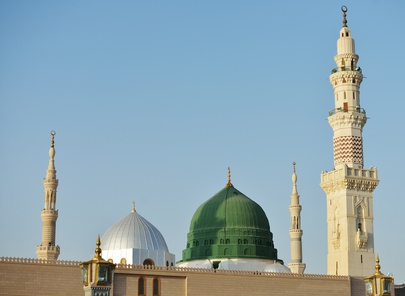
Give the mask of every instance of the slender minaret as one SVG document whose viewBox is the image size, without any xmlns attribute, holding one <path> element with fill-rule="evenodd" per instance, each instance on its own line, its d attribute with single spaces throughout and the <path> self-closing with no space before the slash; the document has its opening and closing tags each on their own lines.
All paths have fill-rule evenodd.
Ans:
<svg viewBox="0 0 405 296">
<path fill-rule="evenodd" d="M 372 193 L 379 182 L 376 168 L 363 169 L 363 150 L 362 131 L 367 119 L 365 110 L 360 107 L 360 85 L 363 79 L 362 70 L 356 65 L 359 57 L 355 52 L 355 43 L 347 24 L 346 16 L 347 8 L 342 6 L 343 24 L 337 44 L 337 54 L 334 59 L 337 67 L 332 70 L 330 81 L 334 89 L 334 97 L 335 109 L 329 111 L 328 121 L 333 130 L 334 166 L 332 172 L 321 172 L 321 186 L 326 193 L 327 201 L 328 246 L 327 273 L 333 275 L 367 276 L 373 273 L 374 267 L 373 197 Z"/>
<path fill-rule="evenodd" d="M 54 162 L 55 153 L 54 142 L 55 131 L 51 131 L 51 146 L 49 152 L 49 156 L 50 158 L 48 167 L 44 181 L 44 207 L 41 212 L 42 226 L 42 244 L 36 248 L 36 252 L 38 259 L 57 260 L 60 253 L 60 247 L 55 244 L 56 228 L 56 221 L 58 217 L 58 210 L 56 210 L 56 197 L 58 182 L 56 178 L 56 172 Z"/>
<path fill-rule="evenodd" d="M 295 162 L 293 162 L 293 170 L 292 179 L 293 187 L 291 197 L 291 204 L 289 208 L 291 216 L 291 227 L 289 231 L 291 240 L 291 246 L 290 244 L 291 252 L 291 263 L 288 264 L 288 266 L 293 273 L 303 273 L 306 267 L 306 263 L 302 263 L 302 238 L 303 232 L 301 228 L 301 219 L 300 215 L 302 208 L 299 202 L 299 197 L 297 189 L 297 178 L 296 171 Z"/>
</svg>

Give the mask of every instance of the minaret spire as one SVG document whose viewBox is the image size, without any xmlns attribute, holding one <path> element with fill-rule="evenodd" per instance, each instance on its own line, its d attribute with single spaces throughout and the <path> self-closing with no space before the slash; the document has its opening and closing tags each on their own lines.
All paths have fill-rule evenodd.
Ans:
<svg viewBox="0 0 405 296">
<path fill-rule="evenodd" d="M 297 187 L 297 183 L 296 164 L 297 163 L 293 162 L 293 170 L 292 179 L 293 187 L 291 197 L 291 204 L 289 208 L 291 216 L 291 227 L 289 232 L 291 240 L 290 246 L 291 250 L 291 263 L 287 265 L 293 273 L 303 273 L 306 267 L 306 263 L 302 263 L 302 238 L 303 232 L 301 228 L 301 219 L 300 215 L 302 208 L 299 202 L 299 197 Z"/>
<path fill-rule="evenodd" d="M 343 26 L 340 30 L 337 42 L 337 54 L 334 58 L 336 65 L 332 70 L 329 78 L 334 90 L 334 109 L 329 111 L 328 121 L 333 131 L 334 166 L 332 172 L 323 172 L 321 176 L 321 186 L 326 193 L 327 201 L 328 247 L 328 262 L 327 273 L 333 275 L 346 275 L 363 277 L 372 273 L 374 269 L 373 199 L 372 193 L 379 182 L 376 168 L 364 169 L 362 130 L 367 120 L 366 113 L 360 104 L 360 88 L 363 78 L 362 70 L 357 65 L 359 58 L 355 50 L 355 42 L 347 25 L 346 15 L 347 7 L 342 5 L 343 19 Z"/>
<path fill-rule="evenodd" d="M 40 246 L 37 246 L 36 251 L 38 259 L 57 260 L 60 252 L 60 247 L 56 245 L 55 241 L 56 233 L 56 221 L 58 217 L 58 210 L 56 210 L 56 194 L 58 185 L 58 181 L 56 177 L 56 171 L 54 162 L 55 152 L 55 142 L 54 138 L 56 134 L 56 131 L 51 131 L 51 146 L 49 152 L 49 158 L 50 156 L 48 167 L 44 181 L 44 207 L 41 212 L 42 226 L 42 242 Z"/>
<path fill-rule="evenodd" d="M 346 6 L 342 6 L 341 9 L 343 13 L 343 19 L 342 24 L 343 22 L 343 27 L 347 27 L 347 24 L 346 13 L 348 10 Z"/>
</svg>

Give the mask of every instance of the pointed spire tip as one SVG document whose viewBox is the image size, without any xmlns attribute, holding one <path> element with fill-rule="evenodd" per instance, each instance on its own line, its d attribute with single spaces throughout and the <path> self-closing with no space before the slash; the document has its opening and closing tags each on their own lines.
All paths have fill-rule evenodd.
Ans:
<svg viewBox="0 0 405 296">
<path fill-rule="evenodd" d="M 53 130 L 50 132 L 51 136 L 51 148 L 54 148 L 54 137 L 56 134 L 57 133 Z"/>
<path fill-rule="evenodd" d="M 100 239 L 100 235 L 99 233 L 97 237 L 96 246 L 97 246 L 95 250 L 95 258 L 99 259 L 100 257 L 101 259 L 101 253 L 102 251 L 100 247 L 101 243 Z"/>
<path fill-rule="evenodd" d="M 293 168 L 292 179 L 293 187 L 292 194 L 298 194 L 297 187 L 297 181 L 296 166 L 296 162 L 293 162 Z"/>
</svg>

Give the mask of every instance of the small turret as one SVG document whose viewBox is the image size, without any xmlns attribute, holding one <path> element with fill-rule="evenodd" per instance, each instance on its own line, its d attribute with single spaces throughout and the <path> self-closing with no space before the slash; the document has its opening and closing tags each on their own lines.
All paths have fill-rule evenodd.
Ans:
<svg viewBox="0 0 405 296">
<path fill-rule="evenodd" d="M 375 272 L 373 275 L 369 277 L 364 279 L 365 283 L 366 291 L 366 296 L 395 296 L 394 283 L 394 279 L 389 276 L 385 276 L 380 270 L 381 268 L 378 253 L 376 257 Z"/>
<path fill-rule="evenodd" d="M 90 261 L 84 262 L 80 264 L 82 275 L 82 279 L 84 292 L 85 296 L 101 295 L 105 296 L 109 296 L 110 294 L 113 281 L 113 273 L 115 268 L 115 264 L 104 260 L 101 256 L 102 251 L 100 247 L 101 243 L 100 239 L 100 235 L 98 235 L 96 243 L 95 255 Z"/>
</svg>

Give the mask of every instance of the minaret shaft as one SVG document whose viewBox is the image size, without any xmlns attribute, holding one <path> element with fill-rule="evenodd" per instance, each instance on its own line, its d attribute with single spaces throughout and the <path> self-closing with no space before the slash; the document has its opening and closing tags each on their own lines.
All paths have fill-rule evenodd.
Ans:
<svg viewBox="0 0 405 296">
<path fill-rule="evenodd" d="M 297 177 L 295 167 L 295 161 L 293 164 L 293 174 L 292 176 L 293 188 L 291 196 L 291 204 L 289 208 L 291 216 L 291 227 L 289 232 L 291 241 L 290 245 L 291 255 L 291 263 L 287 265 L 293 273 L 303 273 L 306 267 L 306 263 L 302 263 L 302 238 L 303 232 L 301 228 L 301 218 L 300 214 L 302 209 L 301 205 L 299 203 L 299 197 L 297 189 Z"/>
<path fill-rule="evenodd" d="M 50 135 L 52 135 L 51 146 L 49 153 L 50 160 L 44 181 L 44 207 L 41 212 L 42 226 L 42 241 L 40 246 L 37 246 L 36 251 L 38 259 L 53 260 L 57 260 L 61 249 L 56 244 L 56 223 L 58 216 L 58 210 L 56 210 L 56 196 L 58 184 L 58 180 L 56 178 L 56 171 L 54 163 L 55 152 L 54 145 L 54 139 L 55 133 L 53 130 Z"/>
<path fill-rule="evenodd" d="M 330 81 L 334 89 L 334 103 L 335 109 L 329 111 L 328 121 L 333 130 L 334 168 L 331 172 L 323 172 L 321 176 L 321 185 L 327 196 L 328 250 L 328 262 L 327 273 L 335 275 L 366 276 L 373 273 L 374 267 L 373 197 L 372 192 L 379 183 L 377 168 L 364 169 L 362 130 L 367 120 L 365 112 L 360 106 L 360 85 L 363 79 L 361 69 L 357 65 L 359 57 L 355 52 L 355 43 L 347 24 L 346 15 L 347 7 L 341 7 L 344 14 L 343 27 L 340 31 L 339 38 L 337 42 L 337 54 L 334 59 L 337 67 L 332 70 Z"/>
</svg>

